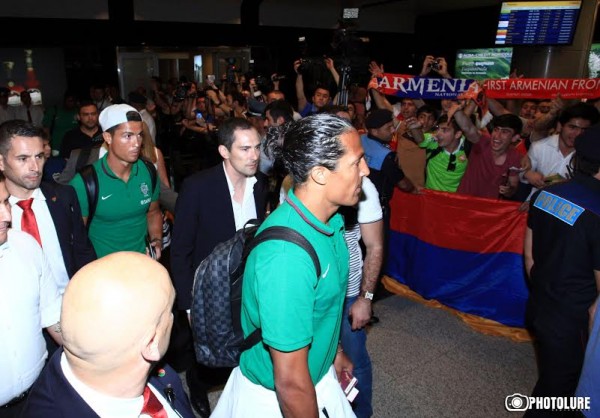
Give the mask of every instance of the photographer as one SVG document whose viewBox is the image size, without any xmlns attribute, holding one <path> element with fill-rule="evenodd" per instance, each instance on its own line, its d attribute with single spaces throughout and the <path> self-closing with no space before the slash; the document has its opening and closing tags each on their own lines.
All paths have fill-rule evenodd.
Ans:
<svg viewBox="0 0 600 418">
<path fill-rule="evenodd" d="M 451 75 L 448 72 L 448 66 L 445 58 L 441 57 L 436 58 L 431 55 L 427 55 L 424 59 L 421 72 L 418 77 L 425 77 L 430 75 L 431 71 L 433 71 L 440 75 L 443 78 L 451 79 Z"/>
<path fill-rule="evenodd" d="M 304 92 L 303 72 L 306 65 L 312 63 L 312 61 L 299 59 L 294 62 L 294 70 L 297 74 L 296 83 L 296 91 L 298 103 L 298 110 L 301 116 L 303 117 L 317 113 L 322 108 L 331 102 L 331 93 L 328 87 L 321 82 L 316 88 L 311 99 L 312 101 L 308 102 Z M 324 58 L 323 62 L 333 77 L 336 84 L 339 84 L 339 75 L 336 70 L 332 58 Z"/>
<path fill-rule="evenodd" d="M 209 132 L 215 129 L 214 120 L 214 116 L 208 112 L 207 100 L 208 100 L 204 91 L 199 91 L 194 101 L 192 107 L 193 108 L 186 113 L 186 117 L 182 119 L 182 125 L 187 129 L 196 133 L 204 133 Z"/>
<path fill-rule="evenodd" d="M 212 74 L 207 76 L 206 85 L 204 91 L 208 100 L 207 104 L 208 106 L 208 112 L 214 116 L 215 118 L 229 115 L 231 109 L 228 105 L 226 96 L 224 92 L 215 84 L 215 78 Z"/>
</svg>

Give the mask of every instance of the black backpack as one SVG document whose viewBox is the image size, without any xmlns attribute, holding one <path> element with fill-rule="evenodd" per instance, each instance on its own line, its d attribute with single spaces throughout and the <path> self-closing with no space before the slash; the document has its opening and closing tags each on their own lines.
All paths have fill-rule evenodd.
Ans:
<svg viewBox="0 0 600 418">
<path fill-rule="evenodd" d="M 98 187 L 98 177 L 95 168 L 91 164 L 83 167 L 79 172 L 82 178 L 86 191 L 88 206 L 88 214 L 86 228 L 89 230 L 97 205 L 99 192 Z M 143 158 L 139 159 L 144 162 L 150 174 L 152 186 L 152 192 L 153 194 L 157 183 L 157 171 L 153 163 Z"/>
<path fill-rule="evenodd" d="M 321 274 L 319 259 L 313 247 L 307 239 L 296 231 L 288 227 L 276 226 L 267 228 L 256 235 L 260 220 L 251 220 L 230 239 L 217 245 L 213 250 L 201 263 L 195 272 L 192 294 L 191 320 L 194 348 L 198 362 L 209 367 L 236 367 L 239 363 L 239 358 L 242 352 L 252 347 L 262 340 L 261 330 L 257 329 L 245 339 L 241 328 L 242 285 L 244 269 L 247 258 L 251 251 L 260 244 L 269 240 L 281 240 L 294 243 L 303 248 L 310 256 L 315 266 L 318 278 Z"/>
</svg>

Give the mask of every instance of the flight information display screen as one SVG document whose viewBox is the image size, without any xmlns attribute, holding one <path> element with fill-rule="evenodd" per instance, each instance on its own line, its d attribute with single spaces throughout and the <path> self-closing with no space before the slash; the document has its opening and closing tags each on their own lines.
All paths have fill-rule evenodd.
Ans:
<svg viewBox="0 0 600 418">
<path fill-rule="evenodd" d="M 503 2 L 501 8 L 495 43 L 497 45 L 571 45 L 581 6 L 581 1 L 521 1 L 519 2 Z"/>
</svg>

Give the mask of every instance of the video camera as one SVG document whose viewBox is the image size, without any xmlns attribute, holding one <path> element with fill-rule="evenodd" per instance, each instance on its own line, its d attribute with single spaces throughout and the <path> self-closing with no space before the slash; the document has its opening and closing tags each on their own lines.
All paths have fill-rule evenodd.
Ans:
<svg viewBox="0 0 600 418">
<path fill-rule="evenodd" d="M 196 93 L 195 93 L 190 94 L 189 92 L 191 88 L 192 84 L 193 83 L 187 82 L 180 82 L 177 86 L 173 94 L 174 101 L 179 102 L 183 101 L 187 98 L 194 98 L 196 97 Z"/>
<path fill-rule="evenodd" d="M 305 75 L 310 71 L 316 68 L 315 67 L 326 70 L 325 62 L 323 57 L 309 57 L 305 58 L 300 58 L 300 65 L 297 70 L 299 74 Z"/>
</svg>

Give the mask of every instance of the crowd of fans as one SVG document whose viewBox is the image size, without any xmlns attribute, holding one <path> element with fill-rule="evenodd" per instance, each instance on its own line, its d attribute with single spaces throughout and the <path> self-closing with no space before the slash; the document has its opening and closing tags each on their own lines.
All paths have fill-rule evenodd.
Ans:
<svg viewBox="0 0 600 418">
<path fill-rule="evenodd" d="M 333 125 L 342 138 L 350 129 L 358 134 L 363 152 L 353 163 L 361 173 L 363 197 L 352 213 L 344 213 L 350 270 L 344 314 L 353 318 L 341 331 L 340 350 L 348 353 L 358 380 L 359 394 L 353 405 L 357 417 L 371 417 L 371 365 L 366 349 L 364 327 L 377 321 L 371 305 L 383 264 L 391 216 L 389 202 L 394 193 L 420 193 L 423 188 L 490 199 L 522 202 L 517 210 L 528 211 L 545 189 L 576 177 L 582 163 L 577 154 L 585 132 L 600 121 L 599 101 L 567 101 L 557 97 L 522 101 L 489 99 L 484 110 L 472 99 L 427 100 L 384 96 L 375 84 L 342 86 L 335 61 L 324 57 L 325 79 L 307 77 L 306 61 L 293 62 L 295 104 L 279 88 L 284 79 L 276 74 L 266 81 L 237 73 L 218 82 L 211 76 L 201 86 L 184 78 L 164 81 L 157 77 L 123 97 L 103 86 L 91 86 L 88 99 L 66 93 L 62 106 L 48 109 L 32 104 L 28 91 L 21 93 L 21 106 L 8 106 L 9 89 L 0 89 L 0 209 L 12 208 L 12 227 L 31 233 L 31 206 L 35 215 L 37 244 L 7 235 L 6 228 L 0 229 L 0 271 L 4 277 L 16 274 L 2 264 L 3 243 L 15 241 L 13 252 L 20 248 L 36 261 L 26 277 L 43 275 L 45 294 L 30 295 L 39 299 L 38 323 L 47 329 L 45 345 L 50 353 L 63 343 L 70 362 L 82 348 L 61 337 L 56 304 L 72 276 L 91 261 L 121 251 L 144 252 L 168 266 L 176 292 L 174 309 L 178 335 L 186 334 L 194 274 L 202 260 L 221 242 L 228 240 L 251 218 L 266 219 L 280 205 L 299 205 L 293 190 L 309 180 L 298 167 L 306 163 L 307 150 L 291 155 L 286 147 L 303 136 L 317 138 Z M 173 344 L 168 358 L 178 370 L 186 370 L 192 406 L 201 417 L 211 415 L 206 392 L 229 376 L 231 369 L 217 370 L 197 365 L 184 344 Z M 252 360 L 266 362 L 257 348 L 241 356 L 241 373 L 253 384 L 273 389 L 273 382 L 263 376 L 274 372 L 279 403 L 284 412 L 295 411 L 293 383 L 279 375 L 280 367 L 295 367 L 295 361 L 272 354 L 274 366 L 255 369 Z M 19 412 L 46 358 L 44 347 L 9 366 L 15 376 L 28 374 L 0 389 L 0 417 L 3 404 Z M 419 77 L 451 78 L 445 58 L 426 56 Z M 572 376 L 568 385 L 538 384 L 536 396 L 573 396 L 577 382 Z M 588 275 L 599 282 L 600 249 L 593 247 Z M 373 62 L 368 66 L 374 81 L 383 75 L 384 65 Z M 273 330 L 265 329 L 275 348 L 286 348 Z M 35 341 L 18 344 L 41 345 L 41 334 L 30 324 Z M 587 312 L 599 290 L 586 287 L 593 296 L 582 309 Z M 251 329 L 255 306 L 251 306 L 244 326 Z M 596 149 L 586 148 L 581 158 L 593 158 Z M 577 377 L 583 362 L 583 351 L 574 367 Z M 9 224 L 11 216 L 2 214 L 1 224 Z M 530 223 L 535 243 L 538 224 Z M 327 181 L 312 173 L 314 184 Z M 590 221 L 594 232 L 598 227 L 597 216 Z M 92 180 L 84 171 L 91 166 Z M 9 268 L 19 263 L 17 254 Z M 544 265 L 538 254 L 535 265 Z M 191 156 L 192 164 L 186 165 L 186 156 Z M 28 208 L 20 204 L 33 199 Z"/>
</svg>

